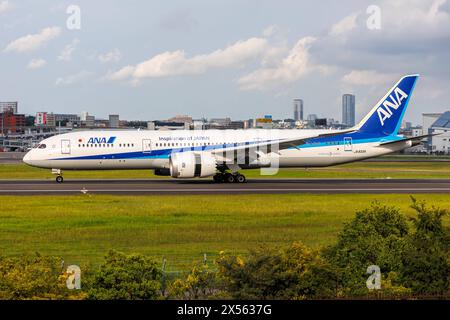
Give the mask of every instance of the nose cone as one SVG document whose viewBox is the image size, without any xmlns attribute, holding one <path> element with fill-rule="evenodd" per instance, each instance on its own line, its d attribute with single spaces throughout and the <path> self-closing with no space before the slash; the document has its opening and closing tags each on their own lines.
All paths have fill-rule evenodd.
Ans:
<svg viewBox="0 0 450 320">
<path fill-rule="evenodd" d="M 33 160 L 32 159 L 32 154 L 33 150 L 32 150 L 28 152 L 27 152 L 23 158 L 23 162 L 29 165 L 32 165 Z"/>
</svg>

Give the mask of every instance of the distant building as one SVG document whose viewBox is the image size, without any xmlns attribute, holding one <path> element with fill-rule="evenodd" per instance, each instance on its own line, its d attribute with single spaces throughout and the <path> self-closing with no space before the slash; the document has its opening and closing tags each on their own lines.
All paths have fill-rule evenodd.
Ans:
<svg viewBox="0 0 450 320">
<path fill-rule="evenodd" d="M 255 119 L 255 128 L 269 129 L 273 128 L 273 121 L 271 117 L 267 116 L 263 117 L 265 118 L 259 118 Z"/>
<path fill-rule="evenodd" d="M 46 127 L 67 126 L 71 127 L 80 123 L 80 117 L 75 114 L 58 114 L 43 112 L 37 112 L 35 118 L 35 126 L 42 127 Z"/>
<path fill-rule="evenodd" d="M 17 114 L 18 112 L 18 102 L 0 102 L 0 113 L 5 113 L 9 112 L 10 113 Z"/>
<path fill-rule="evenodd" d="M 120 120 L 119 115 L 109 115 L 109 128 L 119 128 L 120 126 Z"/>
<path fill-rule="evenodd" d="M 213 118 L 209 120 L 209 126 L 212 128 L 222 127 L 226 127 L 230 125 L 232 121 L 231 122 L 231 118 L 227 117 L 228 118 Z"/>
<path fill-rule="evenodd" d="M 35 126 L 46 126 L 47 124 L 47 112 L 37 112 L 35 118 Z"/>
<path fill-rule="evenodd" d="M 432 134 L 436 133 L 440 135 L 433 136 L 428 138 L 428 151 L 432 153 L 443 154 L 450 155 L 450 110 L 440 115 L 433 124 L 429 128 L 427 133 Z"/>
<path fill-rule="evenodd" d="M 351 94 L 344 94 L 342 97 L 342 124 L 346 125 L 350 127 L 355 125 L 355 95 Z"/>
<path fill-rule="evenodd" d="M 315 121 L 314 125 L 317 127 L 326 127 L 327 125 L 327 119 L 325 118 L 317 118 L 319 119 L 315 119 Z"/>
<path fill-rule="evenodd" d="M 303 120 L 303 100 L 301 99 L 295 99 L 293 100 L 294 110 L 294 120 L 296 121 Z"/>
<path fill-rule="evenodd" d="M 5 113 L 0 113 L 0 135 L 6 135 L 19 133 L 24 132 L 26 124 L 25 115 L 21 114 L 15 114 L 12 112 L 3 112 Z"/>
<path fill-rule="evenodd" d="M 411 130 L 411 136 L 414 137 L 420 136 L 423 135 L 423 131 L 422 127 L 412 127 Z"/>
<path fill-rule="evenodd" d="M 441 116 L 442 116 L 442 113 L 423 113 L 422 116 L 422 130 L 424 135 L 427 134 L 429 134 L 429 130 L 430 128 L 437 119 Z"/>
<path fill-rule="evenodd" d="M 147 129 L 150 130 L 156 130 L 155 122 L 153 121 L 148 121 L 147 124 Z"/>
<path fill-rule="evenodd" d="M 80 115 L 80 120 L 84 122 L 86 121 L 87 117 L 89 114 L 87 111 L 83 111 Z"/>
<path fill-rule="evenodd" d="M 191 124 L 193 121 L 191 116 L 185 115 L 175 115 L 177 116 L 168 119 L 167 122 L 187 123 Z"/>
<path fill-rule="evenodd" d="M 85 126 L 86 127 L 91 128 L 95 127 L 95 116 L 87 115 L 86 117 L 85 124 L 84 122 Z"/>
</svg>

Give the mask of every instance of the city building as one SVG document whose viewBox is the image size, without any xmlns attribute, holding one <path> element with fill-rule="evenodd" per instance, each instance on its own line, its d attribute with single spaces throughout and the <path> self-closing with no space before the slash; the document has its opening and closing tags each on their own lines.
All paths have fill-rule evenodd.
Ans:
<svg viewBox="0 0 450 320">
<path fill-rule="evenodd" d="M 428 138 L 428 152 L 433 153 L 450 155 L 450 110 L 440 115 L 428 129 L 428 134 L 439 134 Z"/>
<path fill-rule="evenodd" d="M 24 132 L 26 125 L 25 115 L 23 114 L 15 114 L 12 112 L 2 112 L 4 113 L 0 113 L 0 135 L 5 136 L 11 134 L 15 134 L 19 133 Z"/>
<path fill-rule="evenodd" d="M 35 126 L 46 126 L 47 124 L 47 113 L 45 112 L 37 112 L 35 118 Z"/>
<path fill-rule="evenodd" d="M 420 136 L 423 135 L 423 131 L 422 127 L 418 126 L 416 127 L 412 127 L 411 130 L 411 136 L 414 137 Z"/>
<path fill-rule="evenodd" d="M 86 120 L 84 122 L 85 127 L 90 128 L 96 127 L 95 126 L 95 116 L 90 115 L 86 115 Z"/>
<path fill-rule="evenodd" d="M 147 123 L 147 128 L 150 130 L 189 130 L 189 124 L 187 123 L 179 122 L 159 121 L 151 121 Z"/>
<path fill-rule="evenodd" d="M 15 114 L 19 113 L 18 112 L 18 102 L 0 102 L 0 113 L 5 113 L 9 112 Z"/>
<path fill-rule="evenodd" d="M 294 120 L 296 121 L 303 120 L 303 100 L 301 99 L 294 99 L 293 103 L 294 107 Z"/>
<path fill-rule="evenodd" d="M 66 126 L 68 127 L 72 127 L 76 126 L 80 124 L 80 117 L 75 114 L 58 114 L 43 112 L 37 112 L 35 118 L 35 126 L 44 127 L 57 127 L 55 126 L 62 127 Z"/>
<path fill-rule="evenodd" d="M 109 115 L 109 128 L 119 128 L 120 126 L 120 119 L 119 115 Z"/>
<path fill-rule="evenodd" d="M 273 121 L 272 116 L 268 115 L 265 115 L 264 118 L 259 118 L 255 119 L 255 128 L 269 129 L 273 128 Z"/>
<path fill-rule="evenodd" d="M 167 122 L 185 123 L 189 123 L 189 124 L 193 122 L 192 117 L 187 115 L 175 115 L 177 116 L 168 119 Z"/>
<path fill-rule="evenodd" d="M 232 122 L 231 118 L 227 117 L 228 118 L 211 118 L 209 121 L 209 127 L 212 128 L 223 128 L 228 127 L 231 123 Z"/>
<path fill-rule="evenodd" d="M 351 94 L 344 94 L 342 97 L 342 124 L 351 127 L 355 125 L 355 95 Z"/>
<path fill-rule="evenodd" d="M 441 116 L 442 116 L 442 113 L 423 113 L 422 116 L 422 130 L 424 135 L 430 133 L 429 130 L 430 128 L 437 119 Z"/>
</svg>

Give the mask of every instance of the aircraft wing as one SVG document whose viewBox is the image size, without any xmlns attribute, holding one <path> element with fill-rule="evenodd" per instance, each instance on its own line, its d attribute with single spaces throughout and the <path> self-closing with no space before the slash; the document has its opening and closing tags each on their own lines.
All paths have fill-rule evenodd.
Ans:
<svg viewBox="0 0 450 320">
<path fill-rule="evenodd" d="M 277 151 L 294 147 L 295 148 L 300 145 L 305 144 L 305 141 L 310 139 L 340 135 L 347 133 L 351 133 L 356 131 L 356 129 L 350 129 L 348 130 L 344 130 L 338 131 L 331 133 L 325 133 L 298 138 L 288 139 L 281 139 L 266 141 L 255 142 L 244 144 L 238 144 L 235 146 L 227 147 L 217 150 L 212 151 L 213 154 L 216 154 L 238 150 L 255 150 L 257 149 L 262 152 L 265 147 L 266 153 L 270 153 L 273 150 L 277 150 Z"/>
</svg>

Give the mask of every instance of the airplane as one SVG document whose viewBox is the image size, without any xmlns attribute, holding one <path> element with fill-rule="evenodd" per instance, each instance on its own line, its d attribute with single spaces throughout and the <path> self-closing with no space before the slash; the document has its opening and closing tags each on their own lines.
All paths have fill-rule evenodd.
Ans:
<svg viewBox="0 0 450 320">
<path fill-rule="evenodd" d="M 23 157 L 23 161 L 30 166 L 51 169 L 56 176 L 56 182 L 60 183 L 64 181 L 62 174 L 63 170 L 104 170 L 133 169 L 154 170 L 155 175 L 168 176 L 179 179 L 212 177 L 216 183 L 245 183 L 247 178 L 239 170 L 258 168 L 263 169 L 293 167 L 305 168 L 330 166 L 358 161 L 392 153 L 419 144 L 421 140 L 430 135 L 407 137 L 397 134 L 419 75 L 408 75 L 401 78 L 357 125 L 351 128 L 342 130 L 320 129 L 249 129 L 227 130 L 187 130 L 165 131 L 143 130 L 101 130 L 79 131 L 57 135 L 43 140 Z"/>
</svg>

